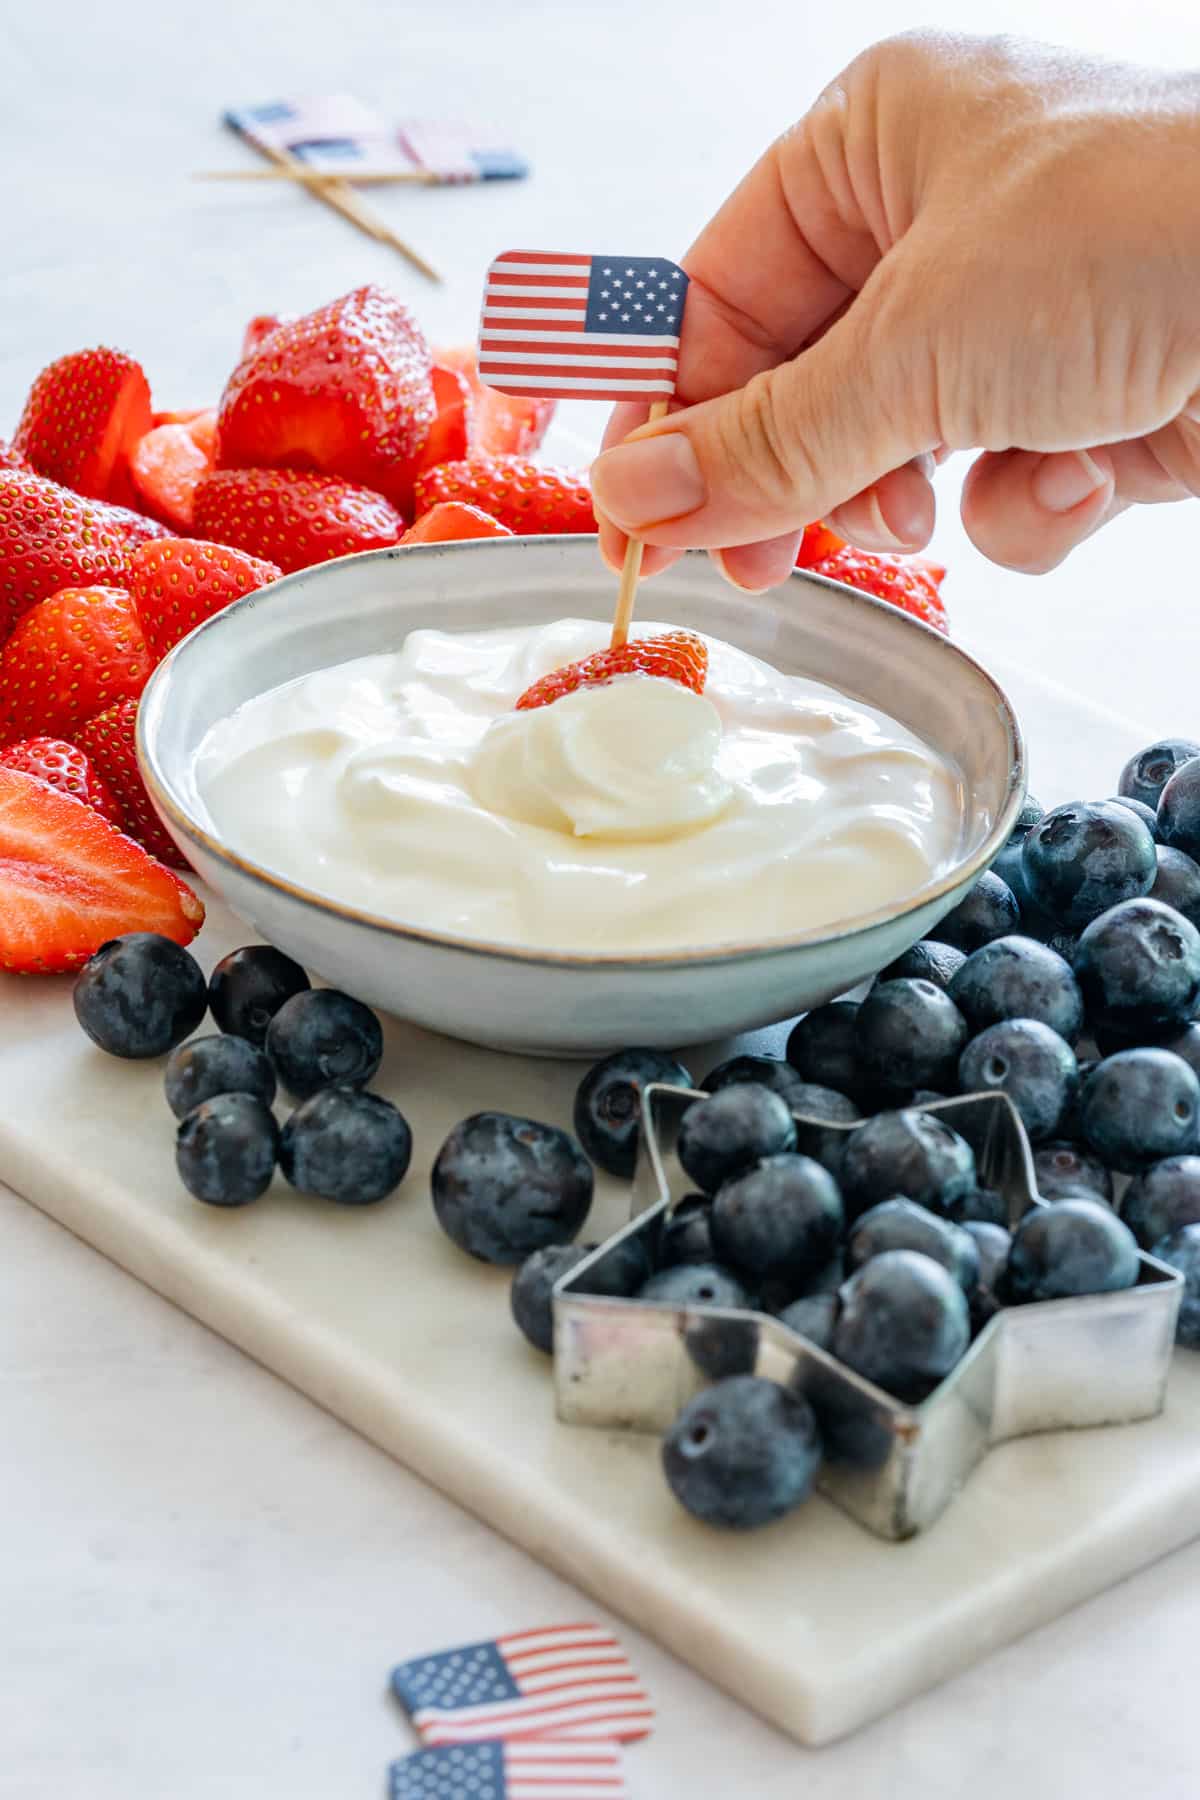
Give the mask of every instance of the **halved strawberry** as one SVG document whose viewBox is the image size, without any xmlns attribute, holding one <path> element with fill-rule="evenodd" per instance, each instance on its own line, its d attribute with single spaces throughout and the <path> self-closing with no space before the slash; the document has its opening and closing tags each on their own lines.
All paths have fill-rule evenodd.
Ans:
<svg viewBox="0 0 1200 1800">
<path fill-rule="evenodd" d="M 282 324 L 291 322 L 293 315 L 265 314 L 253 316 L 245 328 L 243 336 L 240 355 L 243 360 L 259 347 L 263 340 L 277 329 Z"/>
<path fill-rule="evenodd" d="M 480 508 L 520 535 L 559 533 L 593 532 L 598 529 L 586 477 L 573 471 L 537 464 L 516 456 L 476 456 L 461 462 L 442 464 L 421 474 L 416 483 L 416 508 L 418 516 L 440 502 L 457 501 Z"/>
<path fill-rule="evenodd" d="M 946 608 L 939 589 L 946 572 L 944 567 L 921 557 L 868 553 L 847 545 L 811 565 L 813 572 L 844 583 L 892 604 L 945 634 L 949 631 Z"/>
<path fill-rule="evenodd" d="M 129 585 L 135 609 L 152 661 L 156 664 L 197 625 L 246 594 L 280 578 L 280 567 L 225 545 L 194 540 L 169 538 L 144 545 L 129 558 Z"/>
<path fill-rule="evenodd" d="M 673 631 L 654 637 L 631 640 L 618 649 L 607 648 L 543 676 L 520 696 L 515 709 L 526 710 L 549 704 L 584 686 L 604 685 L 618 676 L 637 674 L 672 680 L 702 695 L 707 675 L 708 653 L 704 641 L 687 631 Z"/>
<path fill-rule="evenodd" d="M 189 866 L 158 818 L 142 779 L 136 755 L 136 729 L 139 701 L 126 697 L 75 730 L 75 739 L 117 798 L 123 830 L 159 860 L 176 868 Z"/>
<path fill-rule="evenodd" d="M 27 612 L 0 651 L 0 744 L 40 735 L 73 737 L 73 728 L 120 698 L 139 695 L 153 667 L 129 593 L 117 587 L 65 587 Z"/>
<path fill-rule="evenodd" d="M 34 474 L 15 470 L 0 473 L 0 643 L 5 639 L 19 618 L 40 601 L 63 586 L 121 581 L 124 576 L 127 553 L 126 535 L 115 509 L 84 499 L 56 483 Z"/>
<path fill-rule="evenodd" d="M 243 359 L 227 384 L 219 407 L 219 462 L 222 467 L 316 470 L 373 489 L 405 509 L 410 502 L 412 482 L 435 416 L 429 348 L 409 312 L 392 294 L 368 285 L 303 317 L 277 326 Z"/>
<path fill-rule="evenodd" d="M 415 525 L 406 532 L 400 540 L 401 545 L 462 540 L 492 537 L 510 537 L 514 535 L 508 528 L 477 507 L 456 502 L 444 502 L 436 505 L 422 515 Z"/>
<path fill-rule="evenodd" d="M 461 346 L 434 351 L 435 364 L 460 373 L 468 383 L 472 401 L 470 412 L 470 453 L 486 455 L 529 454 L 539 447 L 556 410 L 557 403 L 554 399 L 521 397 L 502 394 L 480 382 L 477 371 L 477 358 L 474 346 Z"/>
<path fill-rule="evenodd" d="M 147 433 L 134 448 L 130 464 L 132 478 L 143 505 L 156 518 L 175 530 L 188 531 L 192 527 L 195 489 L 202 475 L 212 466 L 215 458 L 216 414 L 213 410 L 196 415 L 185 422 L 160 424 Z"/>
<path fill-rule="evenodd" d="M 77 970 L 105 941 L 129 931 L 152 931 L 185 945 L 193 939 L 204 920 L 204 907 L 188 886 L 88 806 L 31 775 L 0 766 L 0 969 L 19 974 L 48 974 Z"/>
<path fill-rule="evenodd" d="M 834 554 L 844 548 L 845 542 L 821 522 L 806 525 L 796 559 L 796 567 L 809 568 L 826 557 Z"/>
<path fill-rule="evenodd" d="M 346 554 L 396 544 L 404 532 L 405 520 L 382 495 L 330 476 L 306 474 L 284 469 L 218 469 L 206 474 L 197 486 L 194 508 L 194 529 L 206 538 L 274 562 L 286 573 Z"/>
<path fill-rule="evenodd" d="M 73 744 L 50 737 L 38 737 L 21 741 L 0 750 L 0 765 L 37 777 L 92 808 L 118 828 L 122 829 L 122 812 L 111 789 L 83 751 Z"/>
<path fill-rule="evenodd" d="M 36 377 L 12 442 L 37 472 L 89 497 L 125 503 L 130 496 L 127 468 L 129 452 L 151 426 L 150 389 L 139 363 L 122 352 L 105 347 L 72 353 L 53 362 Z"/>
<path fill-rule="evenodd" d="M 470 389 L 465 378 L 454 369 L 439 366 L 435 363 L 431 372 L 436 411 L 436 415 L 417 467 L 417 474 L 442 462 L 461 460 L 467 456 L 472 402 Z"/>
</svg>

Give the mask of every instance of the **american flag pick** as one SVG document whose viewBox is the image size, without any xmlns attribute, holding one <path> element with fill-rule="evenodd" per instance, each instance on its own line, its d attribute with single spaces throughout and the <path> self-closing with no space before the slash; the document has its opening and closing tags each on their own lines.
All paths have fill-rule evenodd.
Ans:
<svg viewBox="0 0 1200 1800">
<path fill-rule="evenodd" d="M 648 1696 L 617 1640 L 606 1630 L 592 1624 L 575 1624 L 513 1634 L 412 1660 L 393 1670 L 392 1686 L 425 1744 L 440 1745 L 538 1736 L 577 1740 L 632 1740 L 649 1734 L 655 1716 Z"/>
<path fill-rule="evenodd" d="M 669 259 L 513 250 L 498 256 L 488 269 L 480 326 L 478 372 L 484 383 L 510 395 L 605 400 L 669 398 L 674 393 L 688 276 Z"/>
<path fill-rule="evenodd" d="M 613 1743 L 572 1744 L 552 1740 L 534 1739 L 511 1742 L 494 1741 L 421 1750 L 391 1765 L 390 1800 L 628 1800 L 619 1748 Z"/>
</svg>

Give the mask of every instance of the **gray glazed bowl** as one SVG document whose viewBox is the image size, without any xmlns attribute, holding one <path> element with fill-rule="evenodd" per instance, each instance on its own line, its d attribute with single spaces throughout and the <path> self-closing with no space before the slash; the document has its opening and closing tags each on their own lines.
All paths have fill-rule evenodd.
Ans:
<svg viewBox="0 0 1200 1800">
<path fill-rule="evenodd" d="M 883 911 L 792 937 L 662 953 L 568 955 L 476 941 L 376 918 L 311 892 L 229 848 L 215 828 L 194 782 L 195 753 L 211 724 L 263 690 L 337 662 L 397 648 L 413 628 L 475 629 L 510 623 L 611 615 L 615 587 L 588 536 L 455 543 L 367 553 L 305 570 L 239 602 L 198 628 L 159 667 L 146 690 L 139 713 L 138 748 L 144 781 L 164 824 L 199 873 L 249 925 L 326 980 L 383 1009 L 450 1036 L 528 1054 L 591 1055 L 633 1044 L 682 1047 L 768 1024 L 822 1003 L 870 976 L 928 932 L 987 867 L 1011 832 L 1024 795 L 1024 749 L 1010 703 L 992 678 L 954 645 L 890 606 L 804 573 L 766 596 L 747 597 L 725 584 L 703 555 L 686 556 L 645 591 L 643 612 L 722 637 L 787 672 L 807 675 L 886 711 L 956 763 L 962 772 L 965 824 L 960 862 L 947 876 Z"/>
</svg>

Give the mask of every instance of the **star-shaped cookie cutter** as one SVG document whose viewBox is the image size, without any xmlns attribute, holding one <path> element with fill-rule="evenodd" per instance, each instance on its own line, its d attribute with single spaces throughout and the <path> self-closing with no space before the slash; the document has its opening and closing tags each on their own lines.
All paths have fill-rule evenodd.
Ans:
<svg viewBox="0 0 1200 1800">
<path fill-rule="evenodd" d="M 767 1314 L 702 1305 L 688 1307 L 598 1296 L 586 1290 L 597 1268 L 631 1238 L 641 1239 L 652 1258 L 662 1225 L 690 1187 L 673 1154 L 682 1113 L 702 1095 L 695 1090 L 655 1085 L 643 1096 L 643 1130 L 633 1190 L 633 1221 L 568 1273 L 555 1287 L 555 1387 L 558 1418 L 570 1425 L 662 1433 L 692 1396 L 721 1375 L 752 1371 L 804 1391 L 818 1413 L 827 1449 L 818 1486 L 832 1501 L 873 1532 L 890 1540 L 909 1537 L 935 1521 L 991 1446 L 1020 1436 L 1069 1428 L 1124 1424 L 1152 1417 L 1162 1410 L 1182 1289 L 1179 1274 L 1143 1253 L 1138 1283 L 1127 1291 L 1007 1307 L 985 1326 L 951 1374 L 919 1405 L 903 1404 Z M 927 1107 L 965 1137 L 975 1150 L 981 1183 L 1001 1193 L 1013 1225 L 1040 1199 L 1028 1137 L 1008 1097 L 993 1093 L 953 1099 Z M 800 1149 L 853 1128 L 796 1114 Z"/>
</svg>

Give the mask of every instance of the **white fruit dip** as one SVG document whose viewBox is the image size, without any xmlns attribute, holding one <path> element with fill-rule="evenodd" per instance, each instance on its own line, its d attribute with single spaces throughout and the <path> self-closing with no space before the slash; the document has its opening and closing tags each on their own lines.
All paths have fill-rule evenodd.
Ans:
<svg viewBox="0 0 1200 1800">
<path fill-rule="evenodd" d="M 254 698 L 210 729 L 198 753 L 196 783 L 218 832 L 232 850 L 309 891 L 402 924 L 533 949 L 620 954 L 761 941 L 853 920 L 917 892 L 955 863 L 963 832 L 963 780 L 956 769 L 886 715 L 711 638 L 704 696 L 663 679 L 631 674 L 518 713 L 516 699 L 539 677 L 605 646 L 604 623 L 567 619 L 551 624 L 462 633 L 416 630 L 399 652 L 354 660 L 302 677 Z M 645 623 L 637 636 L 667 629 Z"/>
</svg>

